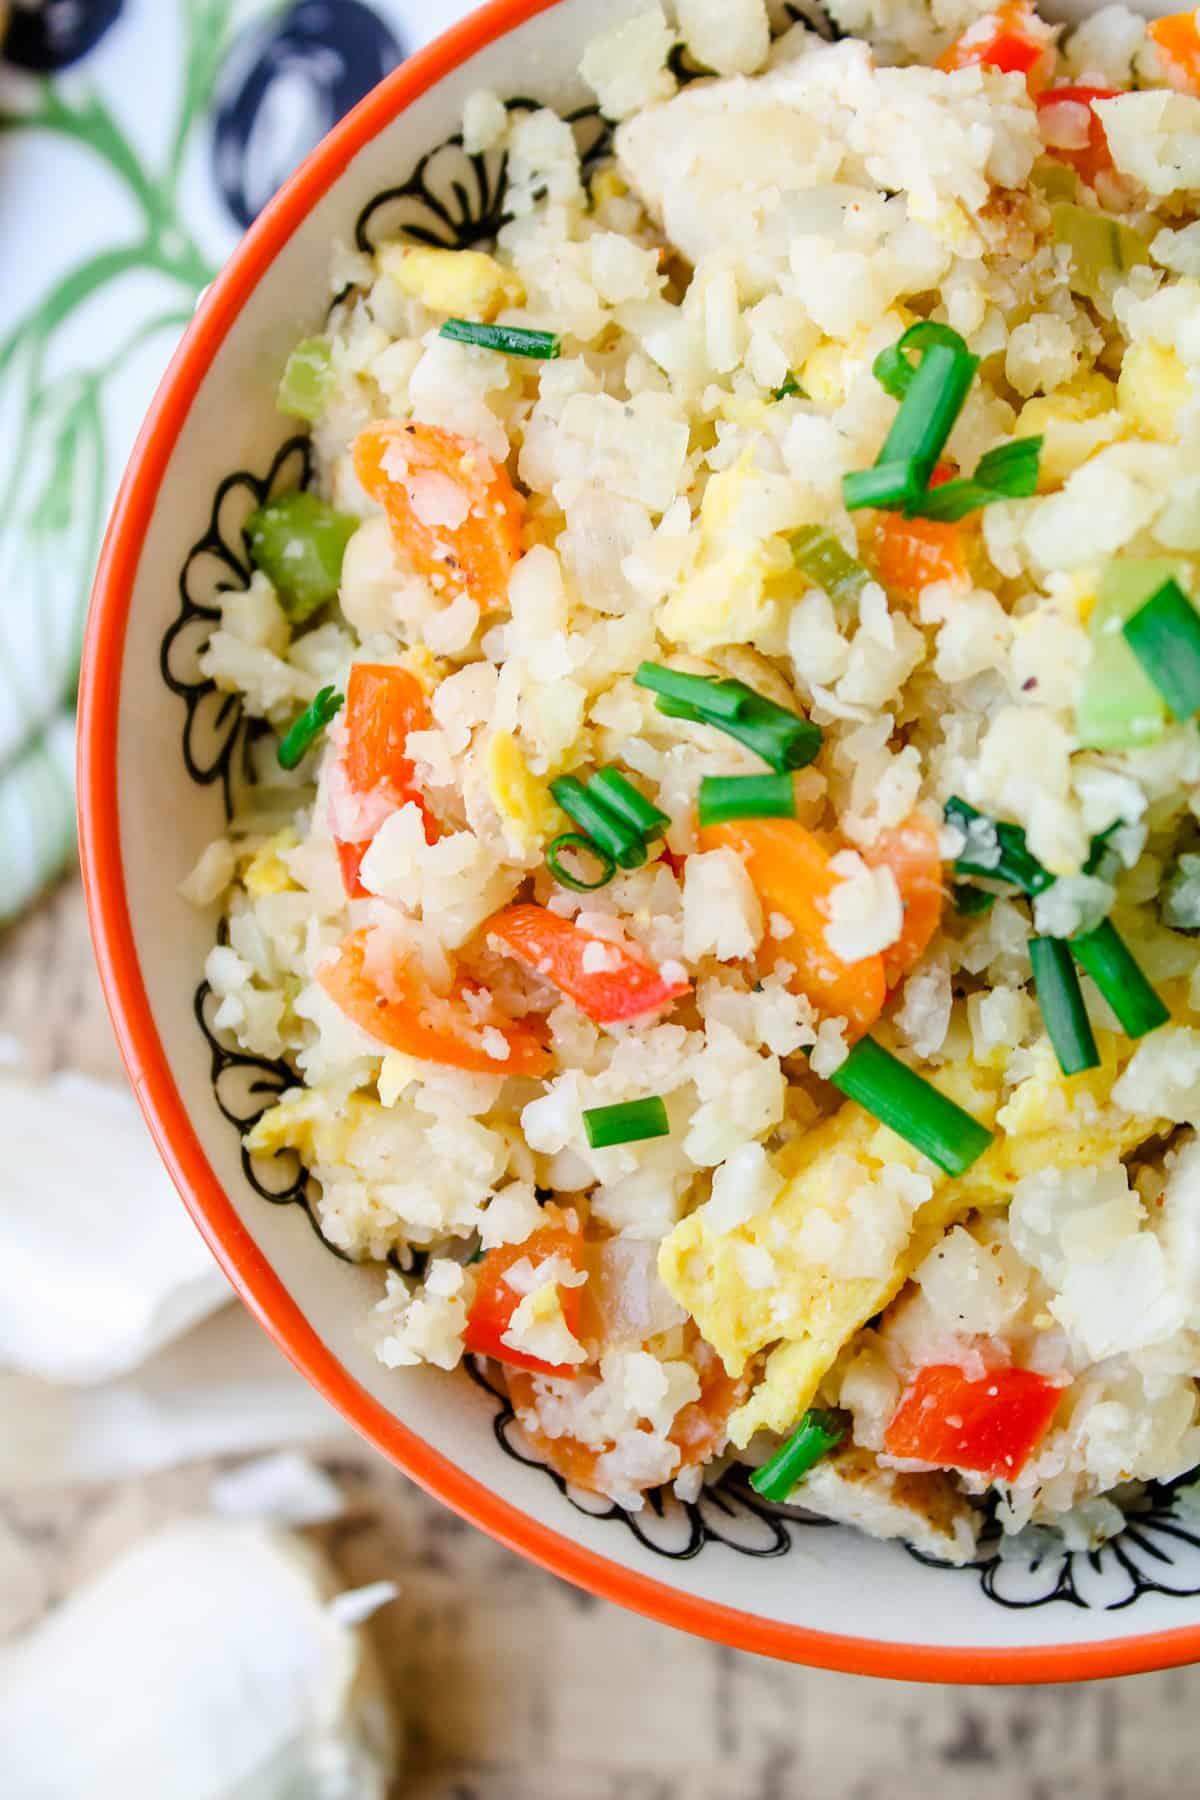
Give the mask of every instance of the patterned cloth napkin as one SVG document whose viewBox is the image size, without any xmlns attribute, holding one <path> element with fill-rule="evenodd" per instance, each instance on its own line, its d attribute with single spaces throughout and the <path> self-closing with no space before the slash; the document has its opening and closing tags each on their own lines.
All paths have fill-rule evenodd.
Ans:
<svg viewBox="0 0 1200 1800">
<path fill-rule="evenodd" d="M 469 0 L 45 0 L 14 0 L 0 56 L 0 244 L 5 245 L 0 301 L 0 873 L 0 923 L 14 916 L 69 859 L 74 845 L 73 708 L 84 612 L 104 524 L 141 417 L 201 290 L 277 186 L 331 125 L 407 53 L 471 10 Z"/>
</svg>

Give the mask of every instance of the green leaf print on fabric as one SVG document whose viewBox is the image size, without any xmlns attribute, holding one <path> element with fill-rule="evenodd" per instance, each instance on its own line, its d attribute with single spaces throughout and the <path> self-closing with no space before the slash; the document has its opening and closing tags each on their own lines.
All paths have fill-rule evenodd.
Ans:
<svg viewBox="0 0 1200 1800">
<path fill-rule="evenodd" d="M 94 251 L 56 279 L 0 336 L 0 584 L 0 824 L 5 850 L 0 878 L 0 923 L 12 917 L 67 860 L 74 841 L 71 724 L 84 617 L 103 527 L 119 473 L 109 453 L 110 419 L 124 374 L 160 333 L 172 344 L 189 319 L 196 298 L 215 272 L 181 213 L 180 188 L 186 154 L 237 21 L 235 0 L 182 0 L 179 97 L 160 162 L 150 167 L 99 92 L 79 76 L 11 80 L 0 108 L 0 136 L 46 134 L 84 149 L 113 187 L 113 217 L 134 219 L 122 240 Z M 111 295 L 122 313 L 118 342 L 109 323 L 81 359 L 77 326 Z"/>
</svg>

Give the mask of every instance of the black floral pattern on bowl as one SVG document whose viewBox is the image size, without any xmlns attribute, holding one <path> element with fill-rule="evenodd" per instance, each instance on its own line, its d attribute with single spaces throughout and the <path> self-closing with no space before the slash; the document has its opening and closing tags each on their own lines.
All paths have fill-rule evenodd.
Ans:
<svg viewBox="0 0 1200 1800">
<path fill-rule="evenodd" d="M 237 697 L 222 695 L 199 673 L 197 659 L 218 616 L 220 593 L 249 584 L 251 570 L 240 528 L 248 512 L 270 493 L 308 483 L 311 465 L 306 439 L 285 441 L 262 476 L 241 469 L 219 483 L 206 528 L 187 556 L 180 576 L 180 610 L 162 642 L 162 676 L 186 706 L 181 749 L 190 777 L 203 786 L 220 781 L 228 810 L 245 771 L 245 749 L 254 723 L 243 719 Z M 1147 1593 L 1188 1598 L 1200 1594 L 1200 1523 L 1177 1498 L 1183 1482 L 1151 1488 L 1130 1512 L 1126 1530 L 1094 1553 L 1042 1548 L 1027 1561 L 999 1555 L 995 1530 L 986 1527 L 977 1559 L 960 1569 L 907 1548 L 909 1555 L 932 1570 L 975 1579 L 987 1600 L 1009 1609 L 1058 1605 L 1120 1611 Z M 680 1501 L 670 1487 L 648 1493 L 641 1511 L 631 1512 L 572 1487 L 531 1454 L 497 1372 L 467 1360 L 466 1373 L 495 1405 L 493 1426 L 497 1444 L 508 1458 L 541 1471 L 574 1510 L 629 1532 L 645 1550 L 671 1561 L 691 1560 L 713 1544 L 740 1555 L 770 1559 L 788 1554 L 799 1537 L 829 1522 L 761 1499 L 750 1487 L 743 1470 L 733 1467 L 691 1502 Z M 423 243 L 465 248 L 493 237 L 505 218 L 506 168 L 503 155 L 468 156 L 457 136 L 424 155 L 406 180 L 373 197 L 354 224 L 357 243 L 365 250 L 402 231 Z M 216 1105 L 241 1135 L 296 1077 L 287 1064 L 240 1052 L 212 1023 L 212 995 L 203 983 L 195 997 L 196 1018 L 210 1048 Z M 300 1204 L 326 1248 L 346 1260 L 320 1233 L 314 1204 L 315 1182 L 292 1152 L 279 1159 L 251 1157 L 242 1146 L 243 1168 L 252 1190 L 269 1204 Z M 571 115 L 587 168 L 593 168 L 610 144 L 608 125 L 593 107 Z M 538 103 L 521 98 L 509 102 L 510 110 L 527 110 Z"/>
</svg>

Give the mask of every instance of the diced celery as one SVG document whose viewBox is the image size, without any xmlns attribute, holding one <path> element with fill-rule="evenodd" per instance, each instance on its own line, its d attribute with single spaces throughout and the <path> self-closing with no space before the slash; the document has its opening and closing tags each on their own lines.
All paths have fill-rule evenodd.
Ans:
<svg viewBox="0 0 1200 1800">
<path fill-rule="evenodd" d="M 1170 558 L 1136 559 L 1113 560 L 1107 567 L 1100 582 L 1096 603 L 1089 619 L 1090 655 L 1077 706 L 1076 729 L 1080 747 L 1096 749 L 1131 749 L 1160 738 L 1166 723 L 1166 709 L 1161 695 L 1141 667 L 1122 635 L 1122 625 L 1165 581 L 1173 577 L 1185 584 L 1189 578 L 1186 564 Z"/>
<path fill-rule="evenodd" d="M 1103 297 L 1102 275 L 1119 273 L 1139 264 L 1148 264 L 1150 260 L 1147 241 L 1138 233 L 1109 215 L 1061 199 L 1051 206 L 1055 242 L 1068 246 L 1071 252 L 1070 286 L 1073 291 L 1095 301 Z"/>
<path fill-rule="evenodd" d="M 1078 174 L 1066 163 L 1050 157 L 1042 157 L 1036 161 L 1031 172 L 1030 181 L 1048 200 L 1059 200 L 1076 201 L 1080 185 Z"/>
<path fill-rule="evenodd" d="M 293 623 L 300 623 L 337 595 L 346 545 L 359 524 L 357 518 L 340 513 L 319 498 L 302 490 L 278 495 L 251 514 L 244 527 L 253 563 L 272 581 L 284 609 Z"/>
<path fill-rule="evenodd" d="M 300 341 L 289 357 L 278 389 L 277 404 L 281 412 L 313 423 L 320 417 L 334 382 L 330 344 L 324 337 L 313 337 Z"/>
</svg>

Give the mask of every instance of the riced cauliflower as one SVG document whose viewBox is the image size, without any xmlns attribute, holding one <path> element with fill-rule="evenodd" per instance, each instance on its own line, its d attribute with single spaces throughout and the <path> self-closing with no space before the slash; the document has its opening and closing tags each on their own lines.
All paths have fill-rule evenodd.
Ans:
<svg viewBox="0 0 1200 1800">
<path fill-rule="evenodd" d="M 681 0 L 646 9 L 588 45 L 580 66 L 611 129 L 587 161 L 559 115 L 477 92 L 464 106 L 464 148 L 506 163 L 505 219 L 491 243 L 384 241 L 339 262 L 337 301 L 287 365 L 280 403 L 312 423 L 312 491 L 271 496 L 246 523 L 254 577 L 223 596 L 200 666 L 257 721 L 252 781 L 184 889 L 221 918 L 206 970 L 218 1030 L 295 1076 L 245 1136 L 251 1157 L 296 1159 L 312 1176 L 314 1222 L 336 1251 L 379 1272 L 365 1337 L 389 1370 L 492 1359 L 530 1450 L 568 1482 L 633 1510 L 664 1483 L 687 1503 L 732 1464 L 761 1494 L 961 1562 L 986 1528 L 1117 1531 L 1127 1497 L 1200 1463 L 1200 961 L 1200 617 L 1200 59 L 1118 4 L 1064 37 L 1021 0 L 834 1 L 838 43 L 800 22 L 775 36 L 764 0 Z"/>
</svg>

